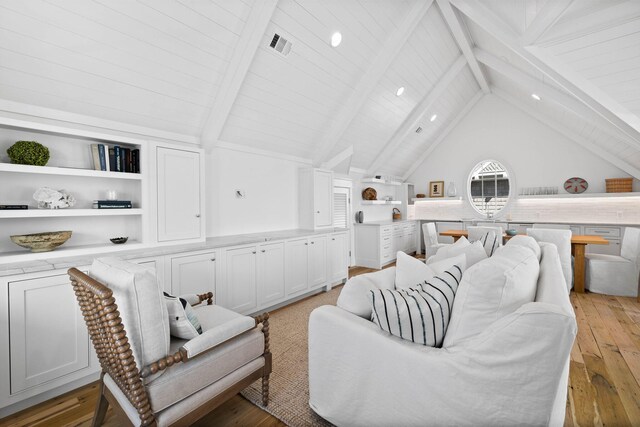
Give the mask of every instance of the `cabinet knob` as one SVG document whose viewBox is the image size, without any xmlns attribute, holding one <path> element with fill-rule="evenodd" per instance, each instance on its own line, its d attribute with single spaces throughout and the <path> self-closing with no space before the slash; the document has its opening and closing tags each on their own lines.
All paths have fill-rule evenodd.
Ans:
<svg viewBox="0 0 640 427">
<path fill-rule="evenodd" d="M 332 241 L 335 241 L 335 238 L 332 238 Z"/>
<path fill-rule="evenodd" d="M 195 216 L 196 218 L 200 218 L 201 215 L 200 214 L 196 214 Z"/>
<path fill-rule="evenodd" d="M 312 241 L 311 244 L 312 244 L 316 243 Z"/>
<path fill-rule="evenodd" d="M 252 254 L 256 254 L 256 251 L 252 251 Z"/>
<path fill-rule="evenodd" d="M 308 245 L 308 243 L 305 243 L 305 245 Z"/>
<path fill-rule="evenodd" d="M 261 250 L 262 253 L 266 253 L 265 252 L 264 248 L 263 250 Z"/>
<path fill-rule="evenodd" d="M 315 212 L 319 214 L 321 212 L 319 211 Z"/>
<path fill-rule="evenodd" d="M 209 260 L 214 261 L 216 260 L 216 258 L 212 258 Z"/>
</svg>

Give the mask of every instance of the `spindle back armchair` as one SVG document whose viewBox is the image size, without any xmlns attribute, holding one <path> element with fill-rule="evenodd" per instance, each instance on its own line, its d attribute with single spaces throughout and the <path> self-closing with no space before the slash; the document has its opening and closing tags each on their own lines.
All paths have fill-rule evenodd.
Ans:
<svg viewBox="0 0 640 427">
<path fill-rule="evenodd" d="M 269 313 L 255 317 L 254 329 L 200 350 L 195 355 L 185 343 L 175 351 L 145 366 L 138 365 L 112 290 L 104 284 L 73 267 L 68 271 L 74 291 L 102 369 L 100 384 L 101 395 L 96 410 L 93 421 L 94 426 L 102 425 L 109 403 L 135 425 L 147 426 L 164 425 L 189 425 L 208 413 L 223 402 L 255 381 L 262 378 L 262 390 L 263 404 L 267 406 L 269 389 L 269 375 L 271 371 L 271 354 L 269 348 Z M 233 340 L 256 340 L 257 330 L 263 335 L 264 346 L 248 372 L 245 368 L 241 377 L 222 392 L 218 390 L 204 404 L 186 405 L 190 411 L 176 420 L 176 414 L 167 408 L 155 408 L 149 392 L 149 381 L 178 364 L 184 364 L 183 372 L 191 361 L 212 358 L 208 363 L 216 363 L 216 348 L 234 345 Z M 198 296 L 198 304 L 205 301 L 211 308 L 213 294 L 209 292 Z M 196 390 L 191 394 L 202 393 L 211 388 L 215 388 L 219 378 L 214 378 L 204 391 Z M 171 382 L 164 381 L 163 387 L 171 387 Z M 186 395 L 183 401 L 189 400 L 190 395 Z M 180 400 L 181 408 L 185 406 L 184 402 Z M 225 376 L 233 373 L 222 372 Z M 206 376 L 208 372 L 202 372 L 202 376 Z M 135 420 L 134 410 L 139 420 Z M 196 361 L 194 368 L 199 368 Z M 117 387 L 109 387 L 114 383 Z"/>
</svg>

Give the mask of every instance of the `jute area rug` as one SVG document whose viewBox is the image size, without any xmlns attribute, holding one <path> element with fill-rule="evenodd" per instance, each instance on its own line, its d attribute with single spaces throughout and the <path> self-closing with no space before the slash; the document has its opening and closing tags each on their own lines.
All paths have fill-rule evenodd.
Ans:
<svg viewBox="0 0 640 427">
<path fill-rule="evenodd" d="M 255 405 L 268 412 L 289 426 L 296 427 L 319 426 L 331 426 L 331 424 L 314 413 L 309 406 L 308 367 L 308 322 L 310 313 L 316 308 L 323 305 L 336 305 L 341 286 L 273 312 L 270 317 L 270 344 L 273 360 L 272 372 L 270 376 L 270 397 L 268 407 L 263 407 L 261 403 L 261 383 L 260 380 L 243 391 L 242 395 Z"/>
</svg>

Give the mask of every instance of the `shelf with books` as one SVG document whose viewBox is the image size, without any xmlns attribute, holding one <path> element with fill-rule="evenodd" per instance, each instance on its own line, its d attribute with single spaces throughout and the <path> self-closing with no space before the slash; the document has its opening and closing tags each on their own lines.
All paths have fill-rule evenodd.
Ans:
<svg viewBox="0 0 640 427">
<path fill-rule="evenodd" d="M 67 217 L 79 217 L 102 216 L 136 216 L 143 215 L 144 210 L 139 208 L 127 209 L 79 209 L 69 208 L 67 209 L 52 209 L 0 210 L 0 219 L 19 218 L 44 218 Z"/>
<path fill-rule="evenodd" d="M 138 173 L 128 173 L 104 171 L 89 169 L 58 167 L 22 165 L 7 163 L 0 163 L 0 172 L 24 173 L 29 174 L 45 174 L 52 175 L 75 176 L 115 179 L 142 180 L 142 174 Z"/>
</svg>

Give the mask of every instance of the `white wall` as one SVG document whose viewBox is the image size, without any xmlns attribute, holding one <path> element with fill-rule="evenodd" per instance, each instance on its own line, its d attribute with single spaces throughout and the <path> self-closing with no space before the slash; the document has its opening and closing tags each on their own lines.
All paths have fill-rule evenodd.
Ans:
<svg viewBox="0 0 640 427">
<path fill-rule="evenodd" d="M 298 228 L 298 169 L 307 165 L 301 162 L 224 148 L 216 148 L 206 153 L 206 172 L 207 236 L 214 236 L 240 234 Z M 247 196 L 243 199 L 236 198 L 235 190 L 243 190 Z"/>
<path fill-rule="evenodd" d="M 461 217 L 479 217 L 466 200 L 468 174 L 478 162 L 488 159 L 498 160 L 506 166 L 513 175 L 513 194 L 518 194 L 518 189 L 524 187 L 540 187 L 557 186 L 562 193 L 565 179 L 576 176 L 586 179 L 589 184 L 588 192 L 605 193 L 605 178 L 628 177 L 628 174 L 578 145 L 494 95 L 486 95 L 408 179 L 415 184 L 416 192 L 428 194 L 428 181 L 445 180 L 445 189 L 451 181 L 455 182 L 459 197 L 463 196 L 464 201 L 460 203 L 448 203 L 422 204 L 416 215 L 421 218 L 438 219 L 457 219 Z M 546 219 L 553 220 L 553 210 L 568 206 L 552 200 L 544 206 L 538 203 L 538 209 L 549 211 Z M 525 214 L 519 211 L 520 203 L 512 203 L 503 213 L 526 221 Z M 531 219 L 543 219 L 539 216 Z M 583 212 L 587 217 L 590 212 Z"/>
</svg>

